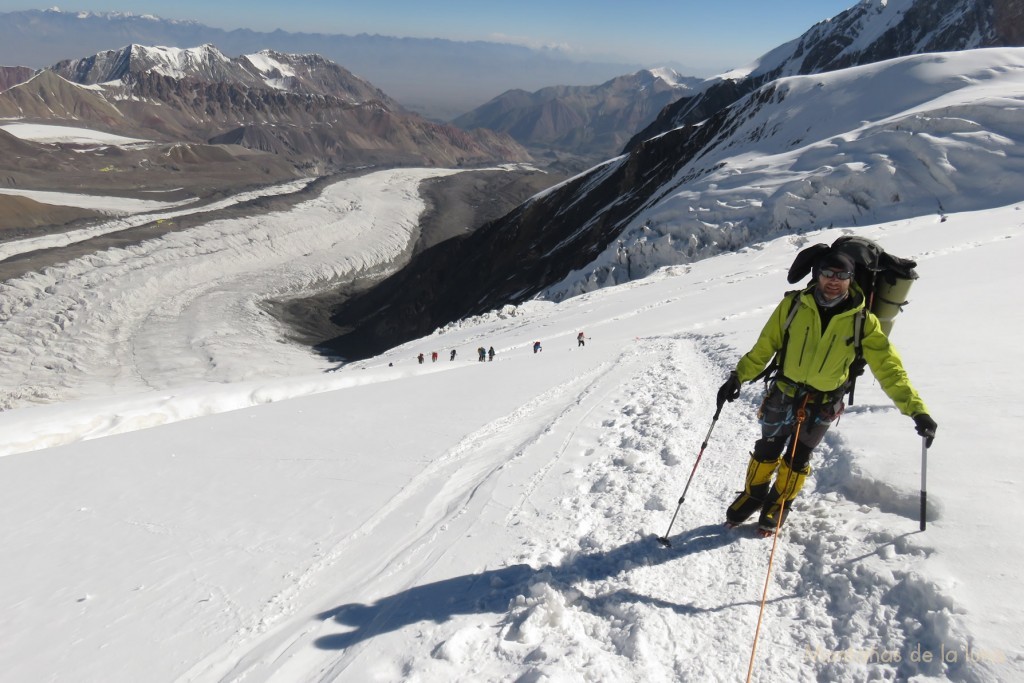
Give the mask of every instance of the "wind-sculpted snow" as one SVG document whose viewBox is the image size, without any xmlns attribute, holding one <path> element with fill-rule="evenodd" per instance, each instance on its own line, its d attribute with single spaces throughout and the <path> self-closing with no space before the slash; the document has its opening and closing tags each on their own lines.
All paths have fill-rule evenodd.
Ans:
<svg viewBox="0 0 1024 683">
<path fill-rule="evenodd" d="M 827 74 L 780 79 L 734 105 L 717 138 L 678 172 L 589 267 L 575 272 L 546 293 L 555 299 L 642 277 L 663 266 L 685 263 L 780 235 L 831 226 L 852 226 L 1006 205 L 1024 198 L 1024 115 L 1024 49 L 993 49 L 908 57 Z"/>
<path fill-rule="evenodd" d="M 3 408 L 91 395 L 90 386 L 126 392 L 156 389 L 198 381 L 226 382 L 326 369 L 326 361 L 299 345 L 280 343 L 288 332 L 275 324 L 260 306 L 262 300 L 308 292 L 390 263 L 411 245 L 423 205 L 418 195 L 418 180 L 457 171 L 400 169 L 340 182 L 291 210 L 213 222 L 127 247 L 109 249 L 0 284 L 0 344 L 4 379 L 0 402 Z M 59 243 L 103 233 L 142 219 L 136 217 L 92 228 L 85 234 L 51 238 Z M 276 354 L 252 356 L 251 349 L 277 348 Z M 23 242 L 9 246 L 8 254 L 25 249 Z M 28 244 L 38 249 L 40 239 Z"/>
</svg>

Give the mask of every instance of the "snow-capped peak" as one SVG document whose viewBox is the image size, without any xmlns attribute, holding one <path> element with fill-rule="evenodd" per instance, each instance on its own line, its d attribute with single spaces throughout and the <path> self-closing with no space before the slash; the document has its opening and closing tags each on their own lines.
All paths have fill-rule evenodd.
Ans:
<svg viewBox="0 0 1024 683">
<path fill-rule="evenodd" d="M 129 48 L 133 56 L 141 57 L 151 64 L 150 68 L 156 72 L 170 77 L 181 78 L 211 64 L 225 64 L 231 61 L 212 44 L 206 44 L 195 48 L 179 48 L 158 46 L 152 47 L 133 45 Z"/>
<path fill-rule="evenodd" d="M 666 67 L 656 67 L 648 70 L 654 77 L 663 81 L 670 85 L 678 87 L 687 87 L 684 81 L 685 77 L 673 69 Z"/>
</svg>

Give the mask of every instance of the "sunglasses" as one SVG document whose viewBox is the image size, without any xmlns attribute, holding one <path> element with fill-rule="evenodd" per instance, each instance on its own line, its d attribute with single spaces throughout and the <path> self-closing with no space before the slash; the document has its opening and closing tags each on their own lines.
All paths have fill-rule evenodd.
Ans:
<svg viewBox="0 0 1024 683">
<path fill-rule="evenodd" d="M 825 268 L 819 270 L 819 275 L 829 279 L 833 278 L 845 281 L 850 279 L 853 277 L 853 273 L 849 271 L 843 271 Z"/>
</svg>

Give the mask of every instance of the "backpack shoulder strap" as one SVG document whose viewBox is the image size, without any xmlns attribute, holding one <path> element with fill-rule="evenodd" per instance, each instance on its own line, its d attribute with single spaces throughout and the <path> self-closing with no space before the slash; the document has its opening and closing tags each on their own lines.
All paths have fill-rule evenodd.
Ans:
<svg viewBox="0 0 1024 683">
<path fill-rule="evenodd" d="M 862 341 L 863 335 L 863 327 L 868 311 L 867 307 L 863 307 L 857 313 L 854 319 L 854 334 L 852 340 L 855 352 L 855 356 L 850 366 L 850 373 L 847 382 L 848 387 L 847 392 L 850 405 L 854 405 L 854 395 L 857 377 L 863 373 L 865 361 L 864 362 Z"/>
<path fill-rule="evenodd" d="M 783 328 L 784 336 L 783 349 L 785 346 L 785 342 L 788 338 L 788 332 L 791 325 L 799 308 L 799 299 L 805 290 L 789 290 L 785 295 L 790 297 L 790 308 L 785 322 Z"/>
<path fill-rule="evenodd" d="M 765 369 L 750 382 L 755 382 L 759 380 L 764 379 L 766 383 L 770 383 L 781 370 L 784 362 L 785 354 L 789 339 L 789 329 L 800 306 L 800 297 L 807 290 L 791 290 L 786 292 L 784 296 L 790 299 L 790 305 L 787 317 L 783 326 L 783 336 L 782 343 L 779 350 L 775 356 Z"/>
<path fill-rule="evenodd" d="M 867 312 L 867 308 L 862 308 L 856 315 L 854 319 L 854 328 L 853 343 L 856 359 L 861 359 L 863 355 L 862 339 L 863 335 L 863 328 Z"/>
</svg>

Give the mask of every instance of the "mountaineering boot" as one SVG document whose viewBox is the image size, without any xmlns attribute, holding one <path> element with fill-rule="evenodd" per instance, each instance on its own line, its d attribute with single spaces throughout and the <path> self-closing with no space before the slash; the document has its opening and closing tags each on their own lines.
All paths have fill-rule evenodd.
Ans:
<svg viewBox="0 0 1024 683">
<path fill-rule="evenodd" d="M 762 537 L 769 537 L 774 534 L 777 526 L 777 517 L 781 508 L 779 501 L 773 502 L 766 502 L 759 516 L 757 534 Z M 790 508 L 787 500 L 787 504 L 783 510 L 781 522 L 778 522 L 778 527 L 781 528 L 789 514 Z M 770 495 L 776 494 L 774 489 Z"/>
<path fill-rule="evenodd" d="M 727 526 L 735 526 L 742 523 L 761 507 L 765 499 L 773 475 L 778 464 L 778 460 L 763 462 L 751 457 L 746 474 L 744 489 L 727 509 Z"/>
<path fill-rule="evenodd" d="M 764 497 L 767 493 L 768 489 L 768 483 L 761 486 L 755 487 L 750 492 L 742 491 L 727 509 L 726 518 L 726 526 L 730 528 L 737 526 L 745 521 L 756 511 L 762 506 Z"/>
<path fill-rule="evenodd" d="M 787 462 L 782 462 L 779 466 L 779 471 L 774 484 L 764 501 L 758 522 L 759 532 L 763 535 L 772 535 L 777 527 L 781 528 L 791 508 L 791 504 L 803 486 L 805 481 L 811 470 L 809 465 L 798 471 L 791 470 Z M 784 507 L 780 504 L 783 500 L 787 503 Z M 783 514 L 779 520 L 780 509 Z"/>
</svg>

